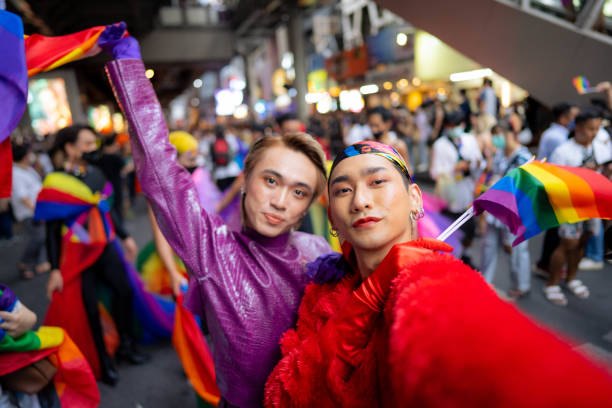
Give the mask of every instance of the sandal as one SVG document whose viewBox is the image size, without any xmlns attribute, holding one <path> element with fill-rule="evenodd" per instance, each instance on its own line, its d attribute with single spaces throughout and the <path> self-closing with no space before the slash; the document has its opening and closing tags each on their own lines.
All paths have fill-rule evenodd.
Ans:
<svg viewBox="0 0 612 408">
<path fill-rule="evenodd" d="M 566 283 L 566 285 L 571 292 L 577 297 L 581 299 L 585 299 L 589 297 L 590 293 L 588 288 L 584 285 L 582 281 L 575 279 L 570 281 Z"/>
<path fill-rule="evenodd" d="M 516 289 L 512 289 L 508 291 L 508 295 L 510 298 L 515 299 L 515 300 L 526 296 L 529 294 L 530 290 L 521 291 L 521 290 Z"/>
<path fill-rule="evenodd" d="M 559 285 L 554 285 L 550 286 L 546 286 L 542 289 L 547 300 L 556 305 L 561 306 L 566 306 L 568 302 Z"/>
</svg>

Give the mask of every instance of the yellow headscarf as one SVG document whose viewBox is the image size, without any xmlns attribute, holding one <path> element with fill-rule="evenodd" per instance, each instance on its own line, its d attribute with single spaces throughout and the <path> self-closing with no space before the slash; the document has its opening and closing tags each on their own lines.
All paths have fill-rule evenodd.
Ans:
<svg viewBox="0 0 612 408">
<path fill-rule="evenodd" d="M 197 151 L 198 143 L 196 139 L 190 134 L 184 131 L 174 131 L 169 133 L 169 140 L 172 145 L 176 148 L 179 155 L 189 151 Z"/>
</svg>

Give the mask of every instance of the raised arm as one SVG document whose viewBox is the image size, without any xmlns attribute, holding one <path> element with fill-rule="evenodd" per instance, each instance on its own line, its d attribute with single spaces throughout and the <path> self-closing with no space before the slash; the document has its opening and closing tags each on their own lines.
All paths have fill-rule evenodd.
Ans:
<svg viewBox="0 0 612 408">
<path fill-rule="evenodd" d="M 212 255 L 205 247 L 210 243 L 212 231 L 221 221 L 217 218 L 210 217 L 200 206 L 197 192 L 189 173 L 176 162 L 176 150 L 168 141 L 168 131 L 162 110 L 151 84 L 145 75 L 144 65 L 140 59 L 118 59 L 107 64 L 106 69 L 117 100 L 128 120 L 130 139 L 136 172 L 144 193 L 150 202 L 161 230 L 172 248 L 185 263 L 190 271 L 198 275 L 206 271 L 206 259 Z"/>
</svg>

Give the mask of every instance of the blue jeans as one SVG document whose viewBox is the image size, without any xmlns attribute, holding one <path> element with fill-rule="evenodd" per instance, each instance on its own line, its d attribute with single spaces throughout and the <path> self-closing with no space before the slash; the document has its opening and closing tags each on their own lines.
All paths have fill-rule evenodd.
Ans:
<svg viewBox="0 0 612 408">
<path fill-rule="evenodd" d="M 590 236 L 587 242 L 585 253 L 585 257 L 597 262 L 603 262 L 604 244 L 604 231 L 602 221 L 598 220 L 600 225 L 597 234 Z"/>
<path fill-rule="evenodd" d="M 498 227 L 488 224 L 486 234 L 482 241 L 482 257 L 481 270 L 485 279 L 488 283 L 492 283 L 495 274 L 499 253 L 503 244 L 510 244 L 516 237 L 510 233 L 506 227 Z M 510 271 L 513 288 L 524 292 L 530 290 L 531 277 L 530 266 L 530 257 L 527 240 L 512 248 L 510 257 Z"/>
</svg>

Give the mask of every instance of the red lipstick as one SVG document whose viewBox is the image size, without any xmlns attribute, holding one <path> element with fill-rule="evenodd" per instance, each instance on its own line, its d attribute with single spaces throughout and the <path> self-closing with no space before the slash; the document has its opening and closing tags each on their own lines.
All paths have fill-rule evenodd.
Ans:
<svg viewBox="0 0 612 408">
<path fill-rule="evenodd" d="M 365 228 L 371 226 L 375 224 L 381 220 L 381 218 L 375 217 L 365 217 L 357 220 L 352 224 L 353 228 Z"/>
</svg>

